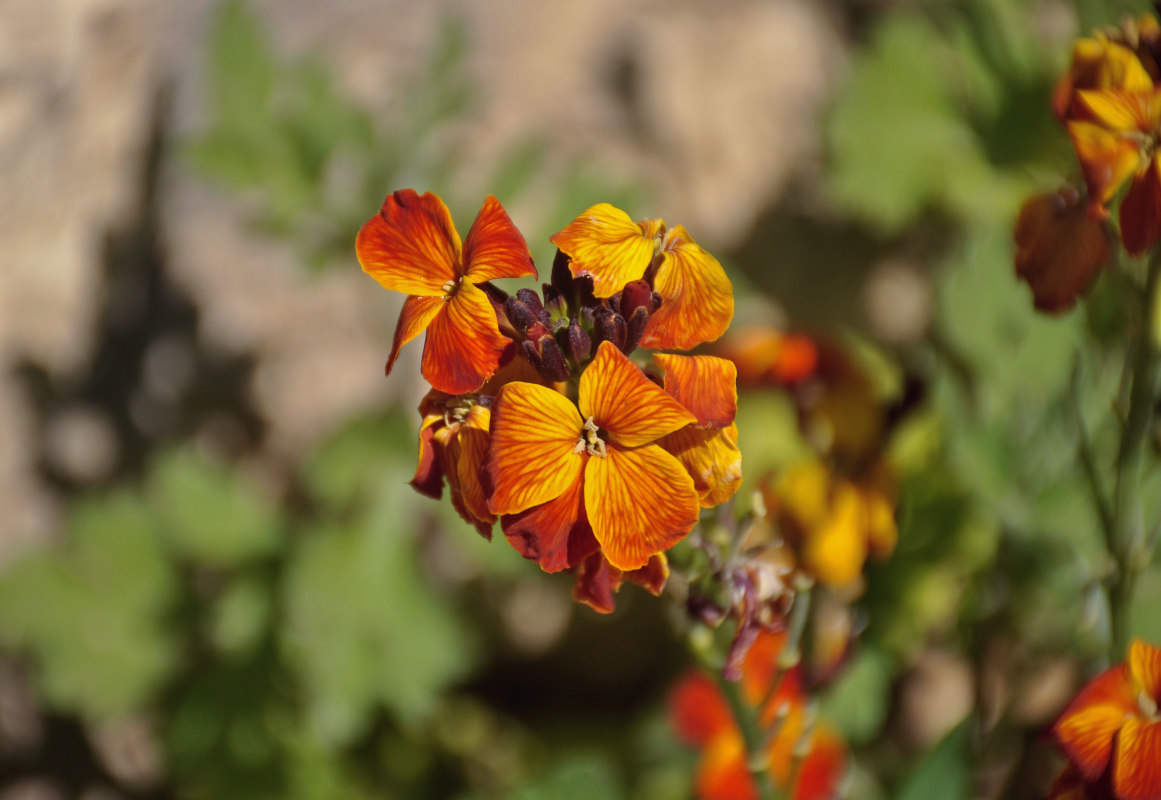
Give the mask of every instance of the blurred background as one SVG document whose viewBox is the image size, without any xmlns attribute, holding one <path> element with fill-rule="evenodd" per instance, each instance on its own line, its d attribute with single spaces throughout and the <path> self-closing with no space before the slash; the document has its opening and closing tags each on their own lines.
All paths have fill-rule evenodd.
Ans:
<svg viewBox="0 0 1161 800">
<path fill-rule="evenodd" d="M 413 493 L 420 344 L 408 347 L 390 380 L 382 374 L 400 301 L 359 271 L 353 236 L 390 190 L 408 187 L 440 193 L 464 232 L 488 192 L 504 202 L 546 276 L 553 251 L 546 238 L 596 201 L 684 226 L 728 268 L 739 300 L 735 326 L 762 325 L 840 340 L 871 378 L 875 404 L 909 403 L 906 422 L 892 428 L 888 457 L 898 478 L 900 545 L 890 561 L 873 566 L 853 603 L 863 638 L 821 704 L 853 750 L 849 798 L 1036 797 L 1058 765 L 1039 737 L 1102 651 L 1100 537 L 1075 467 L 1073 419 L 1079 408 L 1098 438 L 1113 435 L 1107 401 L 1117 384 L 1115 288 L 1102 279 L 1089 310 L 1039 318 L 1011 268 L 1010 225 L 1024 196 L 1077 177 L 1067 142 L 1048 105 L 1077 33 L 1147 5 L 1096 0 L 591 0 L 581 3 L 366 0 L 9 0 L 0 3 L 0 674 L 0 799 L 11 800 L 170 798 L 689 798 L 697 754 L 680 746 L 666 721 L 666 691 L 688 664 L 664 604 L 629 586 L 609 618 L 572 603 L 568 578 L 543 575 L 502 540 L 486 543 L 449 507 Z M 739 420 L 747 482 L 793 463 L 806 450 L 788 397 L 762 389 L 743 396 Z M 1142 581 L 1138 632 L 1161 640 L 1157 570 Z M 1062 401 L 1079 357 L 1086 370 L 1073 406 Z"/>
</svg>

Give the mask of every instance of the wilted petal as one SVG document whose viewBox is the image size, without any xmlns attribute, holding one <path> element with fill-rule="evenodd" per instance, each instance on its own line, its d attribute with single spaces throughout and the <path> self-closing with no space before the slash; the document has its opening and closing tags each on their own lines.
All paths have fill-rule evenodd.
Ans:
<svg viewBox="0 0 1161 800">
<path fill-rule="evenodd" d="M 1127 252 L 1135 256 L 1140 256 L 1152 248 L 1161 237 L 1161 163 L 1154 157 L 1146 170 L 1136 175 L 1129 190 L 1121 204 L 1119 217 L 1123 244 Z"/>
<path fill-rule="evenodd" d="M 430 325 L 424 350 L 421 373 L 433 387 L 449 394 L 461 394 L 478 390 L 496 371 L 502 353 L 510 341 L 500 333 L 493 308 L 485 293 L 465 280 L 453 297 L 444 302 L 444 312 L 436 315 Z"/>
<path fill-rule="evenodd" d="M 435 431 L 443 425 L 448 396 L 433 389 L 424 397 L 419 406 L 422 419 L 418 445 L 418 462 L 416 472 L 409 484 L 421 493 L 435 499 L 440 499 L 442 495 L 444 468 L 435 441 Z"/>
<path fill-rule="evenodd" d="M 1161 649 L 1139 640 L 1135 640 L 1130 647 L 1129 666 L 1134 683 L 1156 703 L 1161 704 Z"/>
<path fill-rule="evenodd" d="M 1139 146 L 1132 140 L 1092 122 L 1075 121 L 1068 123 L 1068 130 L 1078 157 L 1092 205 L 1102 207 L 1108 203 L 1124 183 L 1137 169 L 1141 162 L 1142 154 Z"/>
<path fill-rule="evenodd" d="M 668 580 L 669 574 L 668 560 L 664 553 L 659 553 L 651 557 L 647 565 L 639 569 L 629 571 L 624 573 L 624 578 L 648 591 L 655 596 L 660 596 Z"/>
<path fill-rule="evenodd" d="M 577 568 L 572 595 L 574 600 L 585 604 L 599 613 L 610 614 L 615 610 L 614 594 L 620 589 L 624 573 L 611 565 L 599 550 L 585 557 Z"/>
<path fill-rule="evenodd" d="M 1137 712 L 1135 688 L 1127 665 L 1119 665 L 1101 674 L 1087 685 L 1069 705 L 1053 727 L 1052 734 L 1069 759 L 1075 764 L 1088 781 L 1095 781 L 1108 765 L 1115 735 L 1125 723 L 1127 718 Z"/>
<path fill-rule="evenodd" d="M 498 397 L 492 412 L 492 437 L 488 460 L 488 474 L 493 489 L 488 508 L 494 514 L 514 514 L 557 498 L 572 485 L 584 468 L 584 455 L 573 452 L 584 424 L 576 408 L 564 395 L 537 384 L 515 382 L 506 385 Z"/>
<path fill-rule="evenodd" d="M 666 235 L 665 258 L 655 277 L 654 287 L 663 300 L 661 306 L 650 318 L 641 343 L 643 347 L 688 350 L 702 343 L 716 340 L 725 332 L 733 318 L 734 304 L 732 285 L 718 261 L 691 239 L 684 227 L 679 224 Z"/>
<path fill-rule="evenodd" d="M 1085 294 L 1100 271 L 1111 259 L 1111 248 L 1104 224 L 1088 214 L 1077 193 L 1068 187 L 1056 192 L 1037 196 L 1028 200 L 1022 208 L 1016 224 L 1014 235 L 1016 247 L 1015 264 L 1017 273 L 1032 289 L 1035 307 L 1044 312 L 1055 313 L 1069 309 Z"/>
<path fill-rule="evenodd" d="M 733 423 L 724 428 L 703 429 L 690 425 L 659 440 L 658 444 L 680 461 L 692 478 L 702 507 L 709 508 L 719 505 L 734 495 L 742 482 L 741 453 L 737 445 L 737 425 Z"/>
<path fill-rule="evenodd" d="M 655 444 L 628 450 L 611 444 L 605 458 L 591 457 L 585 468 L 585 504 L 594 533 L 610 563 L 623 571 L 644 567 L 652 556 L 669 548 L 686 536 L 698 519 L 699 502 L 692 480 L 678 461 Z"/>
<path fill-rule="evenodd" d="M 430 193 L 418 195 L 412 188 L 395 192 L 386 198 L 379 213 L 360 228 L 356 243 L 356 253 L 362 268 L 386 288 L 412 295 L 428 297 L 443 296 L 446 282 L 455 280 L 459 273 L 461 243 L 447 208 L 437 195 Z"/>
<path fill-rule="evenodd" d="M 711 356 L 687 356 L 664 354 L 656 354 L 652 357 L 664 372 L 664 389 L 695 416 L 698 426 L 725 426 L 734 421 L 737 413 L 737 367 L 732 361 Z"/>
<path fill-rule="evenodd" d="M 526 558 L 536 561 L 545 572 L 555 572 L 575 566 L 597 551 L 598 545 L 591 531 L 583 505 L 583 472 L 578 471 L 575 478 L 558 498 L 521 512 L 501 517 L 501 527 L 510 544 Z"/>
<path fill-rule="evenodd" d="M 386 374 L 390 374 L 397 359 L 402 346 L 413 339 L 429 327 L 434 319 L 443 311 L 445 303 L 442 297 L 427 297 L 411 296 L 404 302 L 394 335 L 392 346 L 385 369 Z"/>
<path fill-rule="evenodd" d="M 458 425 L 448 451 L 448 479 L 451 499 L 454 507 L 463 519 L 476 527 L 482 536 L 490 540 L 495 517 L 488 509 L 482 477 L 489 445 L 490 409 L 476 404 Z"/>
<path fill-rule="evenodd" d="M 495 196 L 488 195 L 464 242 L 464 262 L 467 277 L 475 284 L 500 278 L 517 278 L 537 274 L 525 240 Z"/>
<path fill-rule="evenodd" d="M 1113 787 L 1119 800 L 1158 800 L 1161 796 L 1161 722 L 1144 720 L 1134 717 L 1126 721 L 1120 731 L 1113 773 Z"/>
<path fill-rule="evenodd" d="M 629 282 L 641 278 L 653 257 L 656 245 L 655 239 L 645 231 L 623 211 L 607 203 L 600 203 L 589 208 L 558 233 L 550 237 L 550 241 L 571 258 L 570 268 L 573 277 L 590 276 L 593 280 L 595 297 L 609 297 L 617 293 Z"/>
<path fill-rule="evenodd" d="M 651 442 L 697 420 L 694 416 L 664 390 L 648 379 L 643 372 L 610 342 L 601 342 L 596 356 L 582 374 L 579 383 L 579 403 L 581 415 L 592 416 L 598 425 L 609 433 L 614 441 L 626 447 L 633 447 Z"/>
</svg>

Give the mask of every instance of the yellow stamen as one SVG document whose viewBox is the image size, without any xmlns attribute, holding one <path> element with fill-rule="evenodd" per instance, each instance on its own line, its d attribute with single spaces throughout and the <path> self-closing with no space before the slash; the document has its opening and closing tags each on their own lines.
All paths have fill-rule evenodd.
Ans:
<svg viewBox="0 0 1161 800">
<path fill-rule="evenodd" d="M 1151 722 L 1161 721 L 1161 716 L 1159 713 L 1158 705 L 1154 698 L 1142 689 L 1139 694 L 1138 699 L 1138 705 L 1144 716 Z"/>
<path fill-rule="evenodd" d="M 574 452 L 581 452 L 580 448 L 583 444 L 585 449 L 589 454 L 602 458 L 606 457 L 606 449 L 605 442 L 598 436 L 599 428 L 591 415 L 583 426 L 586 433 L 582 434 L 584 442 L 578 440 L 578 448 Z"/>
</svg>

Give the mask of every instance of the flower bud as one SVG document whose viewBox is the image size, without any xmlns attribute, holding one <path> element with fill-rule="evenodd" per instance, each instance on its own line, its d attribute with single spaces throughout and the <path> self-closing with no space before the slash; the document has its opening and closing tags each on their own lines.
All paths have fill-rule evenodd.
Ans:
<svg viewBox="0 0 1161 800">
<path fill-rule="evenodd" d="M 550 324 L 551 319 L 543 305 L 539 296 L 533 289 L 523 288 L 516 291 L 516 296 L 540 321 L 546 325 Z"/>
<path fill-rule="evenodd" d="M 621 349 L 627 355 L 633 351 L 640 343 L 649 319 L 649 315 L 645 307 L 638 306 L 632 314 L 627 323 L 625 344 Z"/>
<path fill-rule="evenodd" d="M 645 280 L 638 280 L 627 283 L 620 295 L 620 306 L 619 311 L 626 319 L 630 319 L 637 308 L 645 308 L 647 313 L 652 311 L 651 307 L 653 292 L 652 288 Z"/>
<path fill-rule="evenodd" d="M 573 319 L 567 328 L 561 331 L 564 340 L 562 344 L 566 356 L 575 364 L 580 364 L 587 360 L 591 351 L 591 339 L 589 335 L 576 319 Z"/>
<path fill-rule="evenodd" d="M 504 310 L 513 326 L 521 333 L 527 332 L 538 320 L 536 312 L 522 301 L 518 296 L 511 296 L 504 302 Z"/>
<path fill-rule="evenodd" d="M 562 318 L 566 316 L 568 312 L 566 299 L 559 289 L 551 284 L 543 284 L 542 288 L 544 300 L 544 308 L 549 315 L 554 318 Z"/>
<path fill-rule="evenodd" d="M 565 381 L 569 379 L 570 373 L 566 364 L 562 350 L 554 338 L 550 335 L 545 335 L 537 341 L 541 363 L 539 370 L 543 376 L 555 381 Z"/>
<path fill-rule="evenodd" d="M 609 341 L 622 351 L 627 337 L 627 326 L 624 318 L 607 309 L 596 317 L 594 328 L 595 340 L 594 344 L 598 346 L 601 341 Z"/>
</svg>

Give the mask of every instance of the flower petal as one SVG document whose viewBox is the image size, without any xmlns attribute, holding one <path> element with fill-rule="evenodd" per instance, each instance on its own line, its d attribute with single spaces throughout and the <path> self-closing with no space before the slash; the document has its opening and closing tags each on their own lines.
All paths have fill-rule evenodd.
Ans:
<svg viewBox="0 0 1161 800">
<path fill-rule="evenodd" d="M 623 573 L 626 579 L 642 587 L 655 596 L 660 596 L 668 580 L 669 574 L 668 560 L 664 553 L 658 553 L 651 557 L 647 565 L 641 568 Z"/>
<path fill-rule="evenodd" d="M 487 508 L 487 496 L 482 478 L 490 437 L 489 433 L 491 412 L 488 408 L 478 404 L 473 406 L 458 427 L 449 447 L 447 458 L 450 496 L 454 507 L 463 519 L 476 527 L 480 534 L 490 541 L 495 517 Z"/>
<path fill-rule="evenodd" d="M 417 194 L 412 188 L 394 192 L 386 198 L 379 213 L 362 226 L 356 240 L 356 253 L 363 270 L 388 289 L 425 297 L 442 296 L 444 284 L 457 278 L 459 268 L 461 244 L 447 208 L 439 197 L 433 193 Z"/>
<path fill-rule="evenodd" d="M 620 588 L 625 573 L 611 565 L 599 550 L 589 555 L 578 565 L 572 595 L 574 600 L 585 604 L 599 613 L 610 614 L 615 610 L 614 595 Z"/>
<path fill-rule="evenodd" d="M 409 484 L 422 494 L 438 500 L 442 497 L 444 467 L 435 442 L 435 434 L 437 429 L 443 426 L 445 409 L 448 396 L 432 389 L 423 399 L 419 406 L 422 419 L 418 445 L 418 462 L 416 472 Z"/>
<path fill-rule="evenodd" d="M 392 348 L 385 367 L 385 374 L 390 374 L 397 359 L 402 346 L 413 339 L 426 329 L 445 307 L 443 297 L 427 297 L 411 296 L 404 302 L 394 335 Z"/>
<path fill-rule="evenodd" d="M 1081 166 L 1091 203 L 1097 206 L 1103 206 L 1109 202 L 1124 183 L 1138 168 L 1142 155 L 1138 145 L 1131 140 L 1091 122 L 1083 121 L 1068 122 L 1068 130 Z"/>
<path fill-rule="evenodd" d="M 1133 256 L 1139 256 L 1151 249 L 1161 237 L 1161 163 L 1154 157 L 1146 170 L 1136 175 L 1129 190 L 1121 204 L 1119 216 L 1122 238 L 1126 250 Z"/>
<path fill-rule="evenodd" d="M 557 498 L 513 515 L 506 515 L 501 518 L 501 527 L 509 543 L 526 558 L 536 561 L 545 572 L 555 572 L 575 566 L 599 549 L 588 522 L 583 503 L 583 471 L 578 470 L 574 479 Z"/>
<path fill-rule="evenodd" d="M 860 493 L 850 485 L 843 483 L 834 488 L 829 512 L 823 521 L 807 533 L 807 538 L 803 547 L 803 559 L 805 567 L 821 582 L 832 587 L 842 587 L 852 585 L 859 577 L 867 555 L 868 522 L 867 509 L 861 500 Z"/>
<path fill-rule="evenodd" d="M 1140 640 L 1134 640 L 1131 646 L 1128 661 L 1131 675 L 1135 685 L 1147 694 L 1156 703 L 1161 704 L 1161 649 Z"/>
<path fill-rule="evenodd" d="M 809 751 L 800 765 L 793 794 L 794 800 L 829 800 L 837 796 L 839 785 L 846 768 L 846 749 L 840 737 L 828 727 L 819 724 L 814 730 L 810 742 Z"/>
<path fill-rule="evenodd" d="M 711 740 L 704 751 L 695 776 L 695 791 L 699 800 L 756 800 L 760 797 L 754 778 L 747 765 L 744 740 L 736 725 Z"/>
<path fill-rule="evenodd" d="M 725 332 L 733 318 L 734 302 L 731 283 L 717 259 L 694 242 L 684 227 L 679 225 L 668 232 L 664 249 L 667 256 L 655 276 L 654 287 L 663 300 L 661 306 L 650 317 L 641 344 L 645 348 L 674 348 L 688 350 L 702 343 L 716 340 Z"/>
<path fill-rule="evenodd" d="M 1156 94 L 1151 91 L 1144 92 L 1121 89 L 1106 89 L 1102 90 L 1079 90 L 1075 95 L 1081 107 L 1087 111 L 1087 117 L 1108 130 L 1119 132 L 1146 132 L 1155 127 L 1158 121 L 1158 107 Z"/>
<path fill-rule="evenodd" d="M 711 356 L 686 356 L 666 354 L 654 354 L 653 359 L 661 368 L 664 374 L 664 389 L 696 417 L 699 426 L 724 426 L 733 422 L 737 413 L 737 367 L 732 361 Z"/>
<path fill-rule="evenodd" d="M 585 468 L 585 504 L 594 533 L 610 563 L 623 571 L 644 567 L 653 555 L 668 549 L 687 535 L 698 519 L 699 502 L 692 480 L 678 461 L 655 444 L 628 450 L 610 444 L 605 458 L 591 457 Z"/>
<path fill-rule="evenodd" d="M 589 276 L 593 279 L 595 296 L 599 298 L 609 297 L 617 293 L 629 282 L 641 278 L 654 255 L 656 244 L 655 239 L 630 218 L 627 213 L 607 203 L 591 206 L 559 232 L 550 237 L 550 241 L 571 258 L 570 269 L 574 277 Z"/>
<path fill-rule="evenodd" d="M 1086 293 L 1100 271 L 1111 259 L 1111 246 L 1104 224 L 1090 215 L 1077 192 L 1069 186 L 1057 191 L 1032 197 L 1022 206 L 1014 231 L 1016 249 L 1015 262 L 1016 272 L 1031 288 L 1036 309 L 1048 313 L 1056 313 L 1069 309 Z"/>
<path fill-rule="evenodd" d="M 1101 33 L 1094 37 L 1079 39 L 1074 46 L 1071 65 L 1068 72 L 1060 81 L 1054 91 L 1053 104 L 1058 116 L 1063 119 L 1083 112 L 1074 101 L 1075 91 L 1081 89 L 1124 89 L 1137 92 L 1149 91 L 1154 86 L 1151 78 L 1135 53 L 1123 45 L 1112 42 Z"/>
<path fill-rule="evenodd" d="M 557 498 L 567 490 L 584 468 L 584 458 L 573 451 L 584 424 L 575 406 L 566 397 L 544 386 L 522 382 L 512 382 L 503 387 L 492 410 L 492 437 L 487 466 L 492 492 L 488 508 L 494 514 L 514 514 Z"/>
<path fill-rule="evenodd" d="M 1087 781 L 1095 781 L 1103 772 L 1108 764 L 1112 750 L 1114 737 L 1136 710 L 1136 698 L 1131 676 L 1126 665 L 1119 665 L 1101 674 L 1087 685 L 1069 705 L 1053 727 L 1052 735 L 1070 760 L 1077 766 Z"/>
<path fill-rule="evenodd" d="M 704 745 L 717 735 L 735 725 L 730 709 L 720 689 L 702 672 L 690 672 L 680 680 L 670 694 L 669 703 L 670 721 L 678 737 L 689 745 Z"/>
<path fill-rule="evenodd" d="M 530 275 L 535 277 L 537 273 L 525 240 L 495 196 L 488 195 L 464 242 L 464 262 L 467 277 L 475 284 L 500 278 L 517 278 Z"/>
<path fill-rule="evenodd" d="M 737 445 L 737 426 L 732 422 L 728 427 L 705 429 L 687 426 L 659 440 L 658 444 L 680 461 L 692 478 L 702 507 L 709 508 L 719 505 L 734 495 L 742 483 L 741 453 Z"/>
<path fill-rule="evenodd" d="M 609 433 L 613 440 L 626 447 L 633 447 L 651 442 L 697 420 L 694 415 L 652 381 L 611 342 L 601 342 L 596 356 L 582 374 L 579 383 L 579 406 L 583 417 L 592 416 L 597 424 Z"/>
<path fill-rule="evenodd" d="M 1161 722 L 1149 721 L 1133 717 L 1126 721 L 1119 735 L 1116 758 L 1113 771 L 1113 784 L 1116 796 L 1121 800 L 1161 800 Z"/>
<path fill-rule="evenodd" d="M 493 308 L 485 293 L 468 281 L 464 281 L 454 296 L 445 301 L 445 312 L 435 316 L 428 331 L 421 368 L 422 375 L 435 388 L 450 394 L 461 394 L 478 390 L 496 371 L 503 351 L 510 341 L 500 333 Z"/>
</svg>

